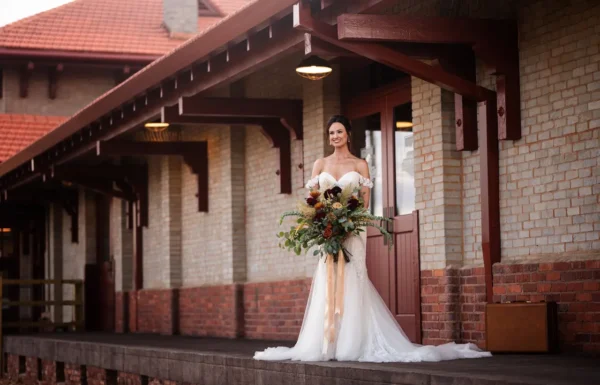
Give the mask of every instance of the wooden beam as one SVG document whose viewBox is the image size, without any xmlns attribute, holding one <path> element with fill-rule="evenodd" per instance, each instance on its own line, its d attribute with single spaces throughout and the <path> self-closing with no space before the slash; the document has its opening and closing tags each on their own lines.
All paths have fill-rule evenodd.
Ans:
<svg viewBox="0 0 600 385">
<path fill-rule="evenodd" d="M 29 82 L 30 78 L 35 66 L 33 62 L 28 62 L 27 64 L 22 66 L 20 70 L 19 86 L 20 94 L 20 98 L 26 98 L 28 95 L 29 86 Z"/>
<path fill-rule="evenodd" d="M 397 14 L 393 15 L 353 14 L 343 14 L 338 17 L 337 28 L 339 40 L 347 40 L 371 42 L 381 42 L 386 41 L 415 43 L 475 44 L 476 42 L 487 41 L 502 36 L 507 27 L 507 23 L 501 20 L 414 16 Z"/>
<path fill-rule="evenodd" d="M 478 147 L 477 120 L 477 102 L 467 99 L 459 94 L 454 94 L 455 104 L 455 119 L 456 147 L 458 151 L 475 151 Z M 476 61 L 473 50 L 465 45 L 451 48 L 447 47 L 437 60 L 440 66 L 447 71 L 471 82 L 476 83 Z"/>
<path fill-rule="evenodd" d="M 59 74 L 63 72 L 64 66 L 61 64 L 54 66 L 50 66 L 48 69 L 48 95 L 49 99 L 54 100 L 57 95 L 57 90 L 58 78 Z"/>
<path fill-rule="evenodd" d="M 304 49 L 305 56 L 314 55 L 323 56 L 346 57 L 356 57 L 356 54 L 346 50 L 340 48 L 332 44 L 323 41 L 317 38 L 313 38 L 310 33 L 305 33 L 305 51 Z"/>
<path fill-rule="evenodd" d="M 303 104 L 302 100 L 290 99 L 272 99 L 250 98 L 207 98 L 196 95 L 189 97 L 181 97 L 179 100 L 179 115 L 188 116 L 209 116 L 232 117 L 271 118 L 280 118 L 283 125 L 287 129 L 293 134 L 295 139 L 301 140 L 303 136 L 302 132 Z"/>
<path fill-rule="evenodd" d="M 487 303 L 493 302 L 493 285 L 492 268 L 494 263 L 500 262 L 501 255 L 500 232 L 499 181 L 499 156 L 497 129 L 496 100 L 491 100 L 479 103 L 479 131 L 481 139 L 480 152 L 480 176 L 482 227 L 482 248 L 484 263 Z"/>
<path fill-rule="evenodd" d="M 495 97 L 495 92 L 463 79 L 458 76 L 448 73 L 441 68 L 431 66 L 385 46 L 375 43 L 351 42 L 338 40 L 336 27 L 321 22 L 311 17 L 308 9 L 301 3 L 297 3 L 294 7 L 294 26 L 319 38 L 342 48 L 375 61 L 417 77 L 473 100 L 480 101 L 487 100 Z"/>
<path fill-rule="evenodd" d="M 212 125 L 225 125 L 229 126 L 244 125 L 254 125 L 261 126 L 265 119 L 266 118 L 254 117 L 243 117 L 221 116 L 197 116 L 179 115 L 178 106 L 171 106 L 169 107 L 163 107 L 161 111 L 161 122 L 180 125 L 197 125 L 201 124 Z"/>
</svg>

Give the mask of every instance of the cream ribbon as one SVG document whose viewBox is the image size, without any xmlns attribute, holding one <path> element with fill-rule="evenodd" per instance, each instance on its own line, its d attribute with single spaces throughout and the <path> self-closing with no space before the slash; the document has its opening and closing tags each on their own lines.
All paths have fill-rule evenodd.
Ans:
<svg viewBox="0 0 600 385">
<path fill-rule="evenodd" d="M 342 318 L 344 305 L 344 282 L 345 260 L 341 248 L 338 255 L 337 277 L 334 277 L 334 265 L 333 256 L 328 254 L 326 258 L 327 279 L 326 286 L 325 320 L 324 331 L 324 335 L 325 339 L 323 347 L 323 354 L 327 354 L 329 344 L 334 342 L 336 337 L 335 315 L 338 315 L 338 319 Z"/>
</svg>

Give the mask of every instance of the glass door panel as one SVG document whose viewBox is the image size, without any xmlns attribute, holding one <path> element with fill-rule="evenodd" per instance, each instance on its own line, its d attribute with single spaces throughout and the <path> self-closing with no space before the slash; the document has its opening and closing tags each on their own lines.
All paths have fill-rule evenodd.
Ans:
<svg viewBox="0 0 600 385">
<path fill-rule="evenodd" d="M 366 117 L 353 120 L 352 137 L 351 145 L 353 154 L 367 161 L 371 178 L 373 180 L 374 186 L 371 191 L 370 204 L 370 209 L 371 213 L 381 216 L 383 212 L 384 203 L 383 198 L 383 161 L 382 140 L 381 121 L 380 114 L 378 113 Z"/>
<path fill-rule="evenodd" d="M 394 174 L 395 194 L 394 201 L 395 211 L 394 215 L 404 215 L 411 214 L 415 209 L 415 192 L 414 169 L 414 139 L 412 129 L 412 110 L 411 102 L 394 107 L 394 120 L 393 124 L 394 132 L 394 160 L 395 170 Z"/>
</svg>

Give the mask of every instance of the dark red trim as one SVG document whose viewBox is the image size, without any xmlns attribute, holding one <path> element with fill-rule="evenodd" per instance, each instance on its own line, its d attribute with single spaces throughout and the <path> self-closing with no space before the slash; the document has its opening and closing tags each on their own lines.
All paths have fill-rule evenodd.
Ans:
<svg viewBox="0 0 600 385">
<path fill-rule="evenodd" d="M 0 47 L 0 56 L 3 59 L 25 59 L 30 60 L 34 59 L 55 60 L 82 60 L 98 62 L 138 63 L 147 64 L 161 57 L 161 55 L 143 55 L 131 54 L 109 53 L 78 52 L 74 51 L 68 51 L 37 49 L 4 48 Z"/>
</svg>

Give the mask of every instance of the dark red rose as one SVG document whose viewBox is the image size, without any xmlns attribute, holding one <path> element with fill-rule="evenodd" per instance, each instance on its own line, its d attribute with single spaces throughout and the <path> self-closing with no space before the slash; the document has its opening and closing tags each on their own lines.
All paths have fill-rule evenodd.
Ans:
<svg viewBox="0 0 600 385">
<path fill-rule="evenodd" d="M 323 220 L 326 216 L 326 213 L 322 210 L 318 210 L 313 218 L 313 221 L 316 222 Z"/>
<path fill-rule="evenodd" d="M 338 186 L 334 186 L 334 187 L 325 191 L 324 194 L 325 199 L 329 199 L 334 197 L 338 194 L 342 192 L 342 189 Z"/>
<path fill-rule="evenodd" d="M 311 206 L 313 206 L 318 202 L 317 199 L 316 199 L 312 197 L 308 197 L 306 200 L 307 204 Z"/>
<path fill-rule="evenodd" d="M 348 200 L 347 206 L 349 210 L 354 210 L 360 205 L 360 201 L 359 200 L 355 198 L 352 198 Z"/>
</svg>

